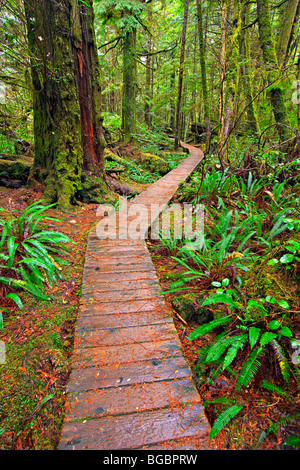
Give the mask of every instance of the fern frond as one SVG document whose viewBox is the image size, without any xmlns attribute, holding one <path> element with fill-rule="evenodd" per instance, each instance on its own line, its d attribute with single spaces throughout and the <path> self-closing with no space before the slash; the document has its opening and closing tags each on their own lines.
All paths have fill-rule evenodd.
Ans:
<svg viewBox="0 0 300 470">
<path fill-rule="evenodd" d="M 223 365 L 223 370 L 224 370 L 229 367 L 229 366 L 233 361 L 235 358 L 237 354 L 239 349 L 242 349 L 247 338 L 247 335 L 241 335 L 240 339 L 229 348 L 224 360 Z"/>
<path fill-rule="evenodd" d="M 195 329 L 187 338 L 191 341 L 199 337 L 200 336 L 205 334 L 211 331 L 215 328 L 221 325 L 223 325 L 227 323 L 231 320 L 231 316 L 228 316 L 224 317 L 218 318 Z"/>
<path fill-rule="evenodd" d="M 257 341 L 260 334 L 260 328 L 254 327 L 250 327 L 249 332 L 249 340 L 251 349 L 253 349 L 253 348 Z"/>
<path fill-rule="evenodd" d="M 247 386 L 253 378 L 254 376 L 257 372 L 261 364 L 258 358 L 262 356 L 264 350 L 260 347 L 252 352 L 249 356 L 248 360 L 244 363 L 240 371 L 237 381 L 237 386 L 236 390 L 240 390 L 241 386 Z"/>
<path fill-rule="evenodd" d="M 239 344 L 241 340 L 245 340 L 248 336 L 244 334 L 241 335 L 229 337 L 227 336 L 214 343 L 211 347 L 207 355 L 206 362 L 212 362 L 217 360 L 224 352 L 228 347 L 237 344 L 235 343 Z"/>
<path fill-rule="evenodd" d="M 242 406 L 234 405 L 223 412 L 216 420 L 211 429 L 210 435 L 210 439 L 211 439 L 215 438 L 224 427 L 228 424 L 230 420 L 236 416 L 241 410 L 243 408 Z"/>
<path fill-rule="evenodd" d="M 265 381 L 263 381 L 262 387 L 273 392 L 277 395 L 279 395 L 289 400 L 291 399 L 286 391 L 282 389 L 282 388 L 271 382 Z"/>
<path fill-rule="evenodd" d="M 290 369 L 287 358 L 286 357 L 282 348 L 279 344 L 275 339 L 271 339 L 270 343 L 274 351 L 280 367 L 281 372 L 283 377 L 286 382 L 289 380 L 290 376 Z"/>
<path fill-rule="evenodd" d="M 265 332 L 262 336 L 260 340 L 260 345 L 263 347 L 267 344 L 269 343 L 277 337 L 277 334 L 275 333 L 269 332 Z"/>
<path fill-rule="evenodd" d="M 222 262 L 221 268 L 222 267 L 223 267 L 228 263 L 233 260 L 237 258 L 244 258 L 244 256 L 243 254 L 238 252 L 235 252 L 227 256 L 226 257 Z"/>
</svg>

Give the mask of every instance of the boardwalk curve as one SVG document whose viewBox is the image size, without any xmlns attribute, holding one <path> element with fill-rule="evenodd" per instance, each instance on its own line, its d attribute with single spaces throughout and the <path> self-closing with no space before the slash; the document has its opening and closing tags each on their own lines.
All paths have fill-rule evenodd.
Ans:
<svg viewBox="0 0 300 470">
<path fill-rule="evenodd" d="M 89 236 L 84 269 L 80 310 L 76 326 L 74 352 L 72 368 L 67 390 L 66 414 L 59 449 L 64 450 L 192 449 L 199 450 L 208 448 L 208 436 L 210 428 L 189 368 L 183 354 L 171 314 L 164 301 L 156 273 L 144 239 L 133 240 L 128 238 L 130 223 L 130 209 L 139 206 L 152 208 L 152 222 L 146 215 L 140 220 L 141 231 L 146 233 L 150 225 L 172 198 L 178 187 L 201 162 L 203 154 L 200 150 L 182 143 L 190 151 L 190 155 L 175 169 L 149 187 L 129 204 L 124 215 L 124 207 L 119 213 L 116 239 L 99 239 L 99 228 L 92 230 Z"/>
</svg>

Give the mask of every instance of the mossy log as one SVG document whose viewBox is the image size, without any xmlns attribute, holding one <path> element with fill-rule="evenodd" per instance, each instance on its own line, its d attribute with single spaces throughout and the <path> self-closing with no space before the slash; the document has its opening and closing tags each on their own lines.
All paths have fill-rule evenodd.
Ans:
<svg viewBox="0 0 300 470">
<path fill-rule="evenodd" d="M 20 181 L 25 184 L 27 182 L 33 162 L 33 159 L 24 157 L 21 157 L 13 159 L 9 160 L 9 159 L 0 158 L 0 180 L 9 181 L 16 181 L 14 180 Z M 7 184 L 3 184 L 1 185 L 8 186 Z"/>
<path fill-rule="evenodd" d="M 149 171 L 153 172 L 157 172 L 162 176 L 166 174 L 170 171 L 170 167 L 168 162 L 162 158 L 158 156 L 148 153 L 140 153 L 140 155 L 138 159 L 138 162 L 143 164 Z"/>
</svg>

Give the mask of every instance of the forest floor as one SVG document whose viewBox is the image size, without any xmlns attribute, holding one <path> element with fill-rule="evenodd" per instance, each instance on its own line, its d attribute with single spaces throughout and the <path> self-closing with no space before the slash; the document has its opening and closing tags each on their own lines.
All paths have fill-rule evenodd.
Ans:
<svg viewBox="0 0 300 470">
<path fill-rule="evenodd" d="M 46 303 L 35 300 L 29 296 L 21 296 L 25 307 L 22 311 L 12 305 L 9 317 L 4 319 L 4 329 L 0 338 L 6 344 L 7 360 L 6 365 L 0 365 L 0 450 L 56 450 L 63 422 L 63 411 L 71 357 L 73 348 L 74 330 L 79 306 L 81 283 L 88 234 L 95 221 L 97 205 L 92 204 L 75 207 L 67 211 L 49 210 L 48 213 L 59 218 L 62 222 L 51 222 L 51 228 L 68 235 L 76 243 L 70 244 L 67 256 L 68 265 L 64 270 L 62 279 L 47 291 L 52 300 Z M 242 418 L 222 431 L 211 443 L 212 449 L 219 450 L 250 450 L 255 449 L 278 450 L 282 439 L 280 428 L 277 435 L 271 434 L 258 446 L 258 440 L 262 431 L 267 429 L 276 417 L 277 403 L 262 399 L 261 392 L 252 387 L 240 392 L 240 399 L 245 405 L 247 411 Z M 20 213 L 31 203 L 42 199 L 42 195 L 25 187 L 18 189 L 0 188 L 0 205 L 6 211 Z M 180 269 L 168 251 L 149 239 L 149 246 L 163 290 L 169 286 L 168 277 Z M 179 318 L 171 303 L 172 295 L 166 295 L 166 300 L 174 314 L 174 321 L 180 337 L 185 355 L 193 369 L 197 359 L 197 351 L 203 340 L 188 341 L 187 337 L 194 325 L 188 325 Z M 235 383 L 221 376 L 218 381 L 210 385 L 198 384 L 198 390 L 203 400 L 217 400 L 232 393 Z M 132 180 L 128 174 L 121 178 L 117 175 L 115 180 L 127 185 L 133 190 L 139 192 L 146 188 L 150 183 L 143 183 Z M 216 418 L 216 410 L 213 403 L 205 409 L 211 425 Z"/>
</svg>

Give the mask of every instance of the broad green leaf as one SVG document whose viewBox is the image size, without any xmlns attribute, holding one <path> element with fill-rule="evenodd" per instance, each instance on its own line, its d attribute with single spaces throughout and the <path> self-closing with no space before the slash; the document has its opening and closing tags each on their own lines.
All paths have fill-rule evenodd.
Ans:
<svg viewBox="0 0 300 470">
<path fill-rule="evenodd" d="M 6 296 L 6 297 L 12 299 L 17 305 L 20 309 L 23 309 L 23 305 L 21 300 L 19 296 L 18 295 L 14 293 L 11 293 Z"/>
<path fill-rule="evenodd" d="M 279 302 L 278 300 L 278 305 L 283 308 L 287 309 L 289 308 L 289 304 L 285 301 L 284 300 L 280 300 Z"/>
<path fill-rule="evenodd" d="M 288 253 L 284 255 L 280 258 L 280 262 L 284 264 L 287 264 L 292 262 L 294 258 L 294 256 L 295 255 L 291 254 Z"/>
<path fill-rule="evenodd" d="M 278 264 L 278 259 L 271 259 L 267 264 L 270 266 L 274 266 L 274 265 Z"/>
<path fill-rule="evenodd" d="M 269 329 L 274 330 L 275 330 L 281 327 L 281 323 L 277 320 L 272 320 L 268 325 Z"/>
<path fill-rule="evenodd" d="M 293 337 L 292 332 L 288 327 L 285 326 L 281 328 L 280 333 L 284 336 L 288 337 L 292 337 L 292 335 Z"/>
</svg>

